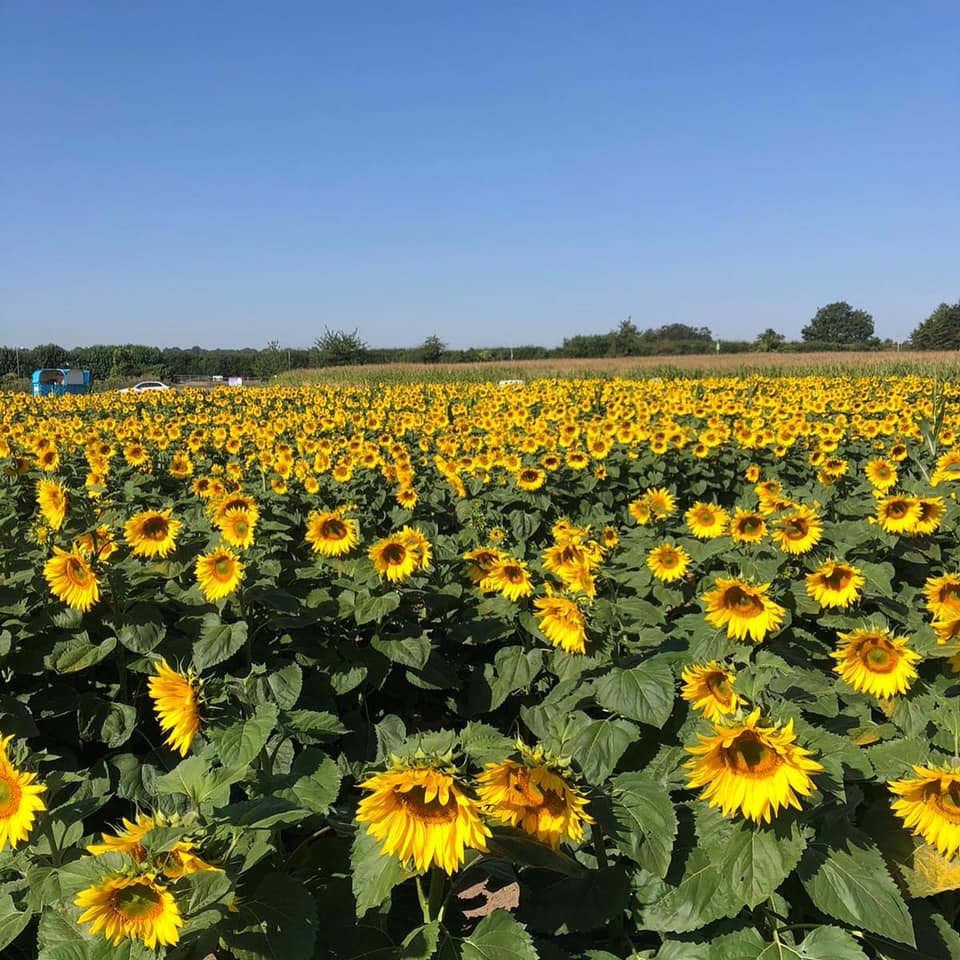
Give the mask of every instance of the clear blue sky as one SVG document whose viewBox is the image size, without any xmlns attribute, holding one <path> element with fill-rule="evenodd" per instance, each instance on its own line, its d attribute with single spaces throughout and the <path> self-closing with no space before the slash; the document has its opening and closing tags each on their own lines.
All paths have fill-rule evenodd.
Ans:
<svg viewBox="0 0 960 960">
<path fill-rule="evenodd" d="M 0 0 L 0 344 L 142 342 L 166 346 L 309 345 L 324 327 L 354 329 L 372 346 L 415 345 L 434 332 L 452 346 L 561 342 L 566 335 L 610 330 L 629 314 L 640 328 L 672 322 L 706 325 L 723 338 L 751 338 L 768 325 L 794 338 L 819 305 L 842 298 L 873 313 L 878 335 L 902 338 L 940 302 L 960 299 L 960 4 L 945 2 L 521 2 L 141 2 Z"/>
</svg>

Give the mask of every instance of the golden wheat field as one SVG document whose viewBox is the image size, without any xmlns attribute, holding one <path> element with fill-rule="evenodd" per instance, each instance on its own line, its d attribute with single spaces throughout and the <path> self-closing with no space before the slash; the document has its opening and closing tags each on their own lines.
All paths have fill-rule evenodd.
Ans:
<svg viewBox="0 0 960 960">
<path fill-rule="evenodd" d="M 949 960 L 960 955 L 960 545 L 960 414 L 957 385 L 932 372 L 954 355 L 919 359 L 829 354 L 829 363 L 853 365 L 839 376 L 746 367 L 769 357 L 670 358 L 692 375 L 641 375 L 664 361 L 511 363 L 498 387 L 489 367 L 423 380 L 419 368 L 336 371 L 341 383 L 50 398 L 5 394 L 0 414 L 0 945 L 3 958 L 289 960 L 729 960 Z M 781 369 L 813 358 L 775 357 Z"/>
</svg>

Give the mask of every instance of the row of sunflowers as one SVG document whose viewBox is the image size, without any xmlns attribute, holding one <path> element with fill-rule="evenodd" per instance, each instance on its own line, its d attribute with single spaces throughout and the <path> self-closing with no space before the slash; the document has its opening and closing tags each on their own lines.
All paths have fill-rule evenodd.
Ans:
<svg viewBox="0 0 960 960">
<path fill-rule="evenodd" d="M 5 396 L 0 419 L 0 953 L 11 958 L 384 958 L 599 960 L 960 957 L 960 547 L 957 543 L 960 420 L 954 387 L 917 378 L 757 378 L 684 381 L 546 381 L 500 388 L 481 384 L 197 391 L 56 398 Z"/>
</svg>

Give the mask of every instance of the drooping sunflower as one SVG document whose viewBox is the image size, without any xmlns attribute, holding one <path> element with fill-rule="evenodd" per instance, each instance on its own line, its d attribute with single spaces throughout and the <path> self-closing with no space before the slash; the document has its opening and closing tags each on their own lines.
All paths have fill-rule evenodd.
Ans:
<svg viewBox="0 0 960 960">
<path fill-rule="evenodd" d="M 37 813 L 47 809 L 40 796 L 46 789 L 45 785 L 35 784 L 36 773 L 17 770 L 9 760 L 8 748 L 14 737 L 10 735 L 0 738 L 0 851 L 9 843 L 12 849 L 29 836 Z"/>
<path fill-rule="evenodd" d="M 921 658 L 920 654 L 906 648 L 909 638 L 893 636 L 887 631 L 876 629 L 856 629 L 849 633 L 838 633 L 841 642 L 831 656 L 839 662 L 833 669 L 858 692 L 872 695 L 886 699 L 908 691 L 912 682 L 918 675 L 914 666 Z"/>
<path fill-rule="evenodd" d="M 256 522 L 256 516 L 241 508 L 231 508 L 219 517 L 217 525 L 224 540 L 229 546 L 241 549 L 247 549 L 253 545 Z"/>
<path fill-rule="evenodd" d="M 488 568 L 486 575 L 479 583 L 479 589 L 485 593 L 500 593 L 512 601 L 528 596 L 533 592 L 533 585 L 525 562 L 507 556 Z"/>
<path fill-rule="evenodd" d="M 960 617 L 960 574 L 948 573 L 939 577 L 928 578 L 923 589 L 926 600 L 926 606 L 936 620 L 948 620 Z"/>
<path fill-rule="evenodd" d="M 767 526 L 764 517 L 757 512 L 736 508 L 734 517 L 730 520 L 730 535 L 733 542 L 742 543 L 757 543 L 763 540 L 767 532 Z"/>
<path fill-rule="evenodd" d="M 502 560 L 504 556 L 499 550 L 487 547 L 480 547 L 463 554 L 463 559 L 469 562 L 467 573 L 473 583 L 478 584 L 482 581 L 491 567 Z"/>
<path fill-rule="evenodd" d="M 537 612 L 539 630 L 556 646 L 570 653 L 585 654 L 586 622 L 582 612 L 575 601 L 565 597 L 550 596 L 533 600 Z"/>
<path fill-rule="evenodd" d="M 896 467 L 884 458 L 880 457 L 867 464 L 864 470 L 866 477 L 874 488 L 884 493 L 897 484 L 898 474 Z"/>
<path fill-rule="evenodd" d="M 125 854 L 139 864 L 147 860 L 147 851 L 142 841 L 151 830 L 169 825 L 169 821 L 159 813 L 153 816 L 140 813 L 135 822 L 122 818 L 122 827 L 115 834 L 101 833 L 102 843 L 88 845 L 86 849 L 91 855 L 98 856 L 113 852 Z M 219 870 L 198 856 L 193 841 L 180 840 L 154 858 L 154 866 L 159 868 L 166 877 L 173 879 L 199 872 Z"/>
<path fill-rule="evenodd" d="M 789 554 L 800 555 L 808 552 L 820 541 L 823 531 L 821 520 L 815 511 L 804 505 L 798 505 L 789 513 L 775 520 L 771 536 L 779 545 L 782 551 Z"/>
<path fill-rule="evenodd" d="M 703 502 L 696 502 L 685 514 L 685 520 L 693 535 L 699 539 L 712 539 L 723 535 L 729 523 L 729 516 L 724 509 L 716 505 Z"/>
<path fill-rule="evenodd" d="M 433 864 L 451 875 L 462 865 L 467 848 L 486 851 L 486 839 L 491 833 L 481 820 L 479 804 L 453 775 L 429 766 L 398 763 L 388 770 L 370 777 L 359 786 L 371 793 L 358 804 L 356 820 L 367 825 L 367 832 L 382 844 L 381 853 L 386 856 L 395 855 L 404 863 L 412 862 L 417 871 L 424 872 Z"/>
<path fill-rule="evenodd" d="M 945 505 L 943 497 L 932 497 L 928 498 L 917 498 L 920 509 L 920 516 L 915 525 L 913 532 L 919 535 L 926 536 L 935 532 L 939 528 L 945 513 Z"/>
<path fill-rule="evenodd" d="M 226 597 L 233 593 L 242 580 L 244 572 L 244 565 L 228 547 L 218 547 L 209 553 L 199 555 L 195 565 L 195 574 L 204 596 L 209 600 L 218 600 Z"/>
<path fill-rule="evenodd" d="M 339 557 L 349 553 L 357 544 L 360 536 L 357 521 L 343 516 L 341 509 L 332 511 L 312 511 L 307 518 L 307 532 L 304 540 L 311 545 L 314 552 L 326 557 Z"/>
<path fill-rule="evenodd" d="M 646 561 L 648 567 L 656 578 L 665 582 L 671 582 L 682 578 L 686 572 L 691 559 L 689 555 L 682 547 L 668 543 L 664 543 L 649 551 Z"/>
<path fill-rule="evenodd" d="M 698 735 L 700 746 L 685 748 L 695 757 L 684 765 L 689 769 L 688 784 L 690 788 L 704 787 L 701 796 L 712 807 L 719 807 L 724 816 L 730 816 L 739 810 L 743 816 L 755 822 L 769 822 L 781 808 L 792 807 L 800 809 L 798 796 L 809 796 L 814 786 L 810 775 L 823 772 L 822 765 L 811 759 L 812 752 L 797 745 L 791 718 L 782 728 L 775 724 L 762 726 L 758 707 L 742 723 L 714 724 L 714 736 Z"/>
<path fill-rule="evenodd" d="M 156 674 L 148 679 L 149 695 L 154 702 L 154 709 L 161 727 L 167 734 L 166 743 L 185 757 L 198 730 L 200 723 L 199 713 L 200 687 L 199 679 L 193 672 L 184 675 L 172 669 L 162 658 L 155 666 Z"/>
<path fill-rule="evenodd" d="M 479 798 L 485 814 L 499 822 L 517 827 L 556 850 L 562 842 L 581 843 L 584 836 L 584 826 L 594 821 L 586 811 L 588 800 L 555 770 L 546 764 L 536 762 L 532 757 L 526 762 L 508 760 L 498 763 L 488 763 L 484 772 L 477 777 Z"/>
<path fill-rule="evenodd" d="M 63 524 L 68 511 L 69 503 L 67 492 L 58 482 L 49 480 L 39 480 L 37 486 L 37 502 L 41 513 L 47 525 L 53 530 L 59 530 Z"/>
<path fill-rule="evenodd" d="M 761 642 L 766 635 L 779 629 L 785 614 L 785 609 L 766 596 L 770 584 L 752 584 L 738 578 L 716 578 L 715 589 L 703 595 L 707 621 L 718 628 L 726 627 L 728 637 L 743 640 L 749 635 L 755 642 Z"/>
<path fill-rule="evenodd" d="M 144 511 L 127 520 L 124 525 L 124 535 L 133 555 L 148 558 L 155 557 L 166 558 L 176 546 L 176 539 L 182 526 L 181 522 L 170 517 L 171 509 L 161 511 Z"/>
<path fill-rule="evenodd" d="M 824 607 L 846 607 L 860 600 L 859 590 L 866 581 L 859 568 L 840 561 L 828 560 L 822 564 L 813 572 L 806 576 L 806 593 Z"/>
<path fill-rule="evenodd" d="M 960 767 L 950 770 L 914 765 L 915 778 L 896 780 L 888 783 L 889 789 L 900 798 L 892 802 L 892 808 L 914 835 L 922 837 L 926 843 L 934 847 L 945 857 L 951 857 L 960 850 Z"/>
<path fill-rule="evenodd" d="M 692 665 L 684 668 L 681 675 L 682 682 L 681 697 L 702 713 L 705 718 L 712 722 L 720 722 L 724 716 L 735 713 L 739 705 L 747 701 L 734 690 L 735 673 L 715 660 L 705 665 Z"/>
<path fill-rule="evenodd" d="M 917 522 L 921 519 L 921 508 L 917 498 L 900 495 L 893 495 L 885 498 L 877 504 L 877 521 L 885 532 L 899 534 L 915 532 Z"/>
<path fill-rule="evenodd" d="M 87 612 L 99 600 L 100 594 L 99 582 L 86 557 L 78 550 L 67 552 L 58 547 L 54 547 L 54 555 L 45 562 L 44 575 L 53 594 L 72 608 Z"/>
<path fill-rule="evenodd" d="M 184 923 L 174 896 L 150 874 L 128 876 L 114 874 L 103 878 L 100 882 L 81 891 L 74 901 L 75 905 L 84 909 L 77 921 L 81 924 L 90 924 L 90 934 L 95 935 L 101 933 L 117 947 L 126 937 L 143 942 L 148 949 L 176 944 L 179 940 L 179 929 Z"/>
</svg>

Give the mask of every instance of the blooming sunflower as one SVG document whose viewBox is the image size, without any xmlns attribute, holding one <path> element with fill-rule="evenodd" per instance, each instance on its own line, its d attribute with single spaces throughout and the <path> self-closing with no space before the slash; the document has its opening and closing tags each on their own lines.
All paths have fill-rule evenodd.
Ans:
<svg viewBox="0 0 960 960">
<path fill-rule="evenodd" d="M 148 949 L 176 944 L 179 940 L 179 928 L 184 924 L 174 896 L 151 875 L 126 876 L 115 874 L 104 878 L 98 883 L 81 891 L 74 901 L 75 905 L 85 909 L 78 919 L 78 923 L 91 924 L 90 933 L 95 935 L 101 932 L 115 946 L 119 946 L 125 937 L 142 941 Z"/>
<path fill-rule="evenodd" d="M 379 540 L 368 550 L 368 555 L 378 573 L 392 582 L 400 582 L 407 579 L 417 571 L 419 563 L 419 558 L 415 550 L 411 548 L 399 534 L 395 534 L 390 537 Z"/>
<path fill-rule="evenodd" d="M 685 520 L 693 535 L 699 539 L 711 539 L 721 536 L 727 528 L 729 520 L 727 512 L 719 506 L 702 502 L 696 502 L 685 514 Z"/>
<path fill-rule="evenodd" d="M 838 633 L 841 642 L 831 656 L 839 662 L 833 669 L 858 692 L 888 699 L 897 694 L 905 694 L 909 689 L 912 681 L 918 674 L 913 665 L 921 659 L 920 654 L 905 648 L 910 638 L 892 636 L 886 630 L 870 629 L 857 629 L 848 634 Z"/>
<path fill-rule="evenodd" d="M 769 822 L 784 807 L 800 808 L 798 796 L 807 796 L 814 790 L 811 775 L 822 772 L 823 766 L 810 758 L 812 753 L 796 744 L 792 718 L 782 729 L 778 725 L 764 726 L 760 725 L 760 709 L 756 708 L 742 723 L 714 724 L 714 736 L 698 735 L 700 746 L 685 748 L 695 757 L 684 765 L 689 769 L 688 784 L 690 788 L 705 787 L 700 796 L 712 807 L 719 807 L 725 817 L 739 810 L 748 820 Z"/>
<path fill-rule="evenodd" d="M 519 471 L 515 476 L 516 485 L 522 490 L 531 492 L 540 489 L 544 484 L 546 476 L 544 471 L 534 468 L 526 468 Z"/>
<path fill-rule="evenodd" d="M 380 842 L 382 855 L 396 855 L 404 864 L 412 861 L 418 871 L 423 872 L 433 864 L 452 875 L 463 862 L 466 849 L 486 850 L 486 838 L 491 834 L 480 818 L 478 802 L 469 795 L 465 787 L 450 774 L 432 767 L 397 763 L 389 770 L 374 775 L 359 785 L 371 793 L 358 804 L 356 820 L 367 825 L 367 832 Z"/>
<path fill-rule="evenodd" d="M 467 573 L 473 583 L 478 584 L 482 581 L 491 567 L 495 564 L 503 560 L 504 556 L 500 551 L 493 548 L 480 547 L 463 554 L 463 559 L 469 562 Z"/>
<path fill-rule="evenodd" d="M 581 843 L 584 838 L 584 825 L 594 821 L 586 812 L 588 800 L 549 765 L 535 762 L 532 757 L 527 764 L 507 759 L 500 763 L 488 763 L 484 772 L 477 777 L 479 798 L 485 814 L 497 821 L 516 827 L 557 849 L 561 842 Z"/>
<path fill-rule="evenodd" d="M 499 592 L 512 601 L 516 601 L 522 597 L 529 596 L 533 591 L 533 585 L 525 562 L 507 556 L 489 567 L 485 577 L 479 582 L 479 589 L 485 593 Z"/>
<path fill-rule="evenodd" d="M 205 597 L 209 600 L 216 600 L 224 598 L 234 592 L 242 579 L 245 566 L 229 548 L 220 547 L 207 554 L 201 554 L 197 559 L 195 566 L 195 574 Z"/>
<path fill-rule="evenodd" d="M 537 610 L 538 624 L 540 630 L 553 644 L 569 653 L 585 654 L 586 623 L 582 612 L 574 600 L 562 597 L 549 596 L 533 600 Z"/>
<path fill-rule="evenodd" d="M 739 578 L 716 578 L 715 589 L 705 594 L 703 600 L 706 605 L 706 620 L 718 629 L 726 626 L 728 637 L 743 640 L 749 635 L 755 642 L 761 642 L 767 634 L 780 628 L 786 610 L 766 596 L 770 584 L 751 584 Z"/>
<path fill-rule="evenodd" d="M 66 491 L 57 481 L 45 480 L 39 480 L 37 486 L 37 504 L 46 523 L 52 530 L 58 530 L 62 526 L 68 512 L 69 502 Z"/>
<path fill-rule="evenodd" d="M 645 496 L 635 500 L 628 504 L 628 511 L 630 515 L 638 525 L 644 526 L 650 522 L 652 515 L 651 507 L 648 498 Z"/>
<path fill-rule="evenodd" d="M 79 550 L 67 552 L 58 547 L 54 547 L 54 555 L 45 562 L 44 575 L 53 594 L 72 608 L 87 612 L 99 600 L 100 592 L 99 583 L 88 561 Z"/>
<path fill-rule="evenodd" d="M 740 543 L 757 543 L 762 541 L 767 532 L 767 526 L 764 517 L 756 512 L 737 508 L 734 516 L 730 522 L 730 534 L 732 541 Z"/>
<path fill-rule="evenodd" d="M 865 474 L 868 480 L 874 488 L 884 493 L 896 485 L 898 478 L 897 468 L 891 463 L 882 457 L 874 460 L 867 464 L 865 468 Z"/>
<path fill-rule="evenodd" d="M 925 536 L 934 533 L 939 527 L 945 513 L 945 505 L 943 497 L 933 497 L 929 498 L 917 498 L 920 509 L 920 516 L 914 527 L 914 533 Z"/>
<path fill-rule="evenodd" d="M 155 666 L 156 674 L 148 679 L 148 688 L 160 726 L 167 734 L 166 743 L 185 757 L 199 728 L 199 678 L 191 672 L 185 676 L 172 669 L 162 658 Z"/>
<path fill-rule="evenodd" d="M 960 617 L 960 574 L 947 573 L 939 577 L 927 579 L 923 591 L 926 598 L 926 606 L 936 620 L 950 620 Z"/>
<path fill-rule="evenodd" d="M 846 607 L 860 599 L 859 590 L 866 581 L 860 569 L 840 561 L 829 560 L 822 564 L 812 573 L 806 575 L 806 592 L 823 607 Z"/>
<path fill-rule="evenodd" d="M 359 537 L 358 522 L 343 516 L 341 510 L 333 511 L 312 511 L 307 518 L 307 532 L 304 540 L 312 546 L 313 551 L 327 557 L 339 557 L 345 555 L 357 545 Z"/>
<path fill-rule="evenodd" d="M 676 501 L 672 494 L 665 488 L 651 488 L 646 491 L 646 498 L 651 511 L 659 519 L 663 519 L 671 515 L 676 510 Z"/>
<path fill-rule="evenodd" d="M 705 718 L 712 722 L 720 722 L 724 716 L 735 713 L 739 705 L 747 701 L 734 690 L 735 673 L 715 660 L 703 666 L 693 665 L 684 668 L 681 675 L 682 682 L 681 697 L 692 704 L 694 708 L 702 712 Z"/>
<path fill-rule="evenodd" d="M 915 532 L 917 522 L 921 519 L 921 507 L 917 498 L 900 495 L 893 495 L 885 498 L 877 504 L 877 521 L 885 532 L 898 534 Z"/>
<path fill-rule="evenodd" d="M 803 505 L 797 505 L 792 512 L 774 520 L 771 536 L 779 545 L 782 551 L 789 554 L 800 555 L 808 552 L 820 541 L 823 532 L 822 523 L 815 511 Z"/>
<path fill-rule="evenodd" d="M 892 809 L 917 836 L 921 836 L 925 842 L 935 847 L 944 857 L 952 857 L 960 848 L 960 768 L 949 770 L 914 765 L 915 778 L 892 781 L 888 783 L 889 789 L 900 798 L 892 802 Z"/>
<path fill-rule="evenodd" d="M 36 773 L 19 771 L 11 763 L 8 756 L 8 748 L 14 735 L 0 737 L 0 850 L 5 849 L 7 842 L 13 848 L 28 837 L 31 832 L 36 813 L 46 810 L 45 804 L 39 795 L 45 791 L 46 787 L 35 783 Z"/>
<path fill-rule="evenodd" d="M 666 543 L 656 547 L 649 552 L 646 561 L 648 567 L 656 578 L 665 582 L 672 582 L 683 577 L 689 565 L 691 559 L 688 553 L 682 547 Z"/>
<path fill-rule="evenodd" d="M 241 508 L 231 508 L 219 517 L 217 524 L 223 538 L 229 546 L 246 549 L 253 545 L 256 522 L 256 516 Z"/>
<path fill-rule="evenodd" d="M 134 555 L 147 558 L 154 557 L 166 558 L 175 547 L 177 537 L 182 525 L 180 521 L 171 518 L 171 509 L 161 511 L 147 511 L 139 513 L 124 523 L 124 536 Z"/>
</svg>

